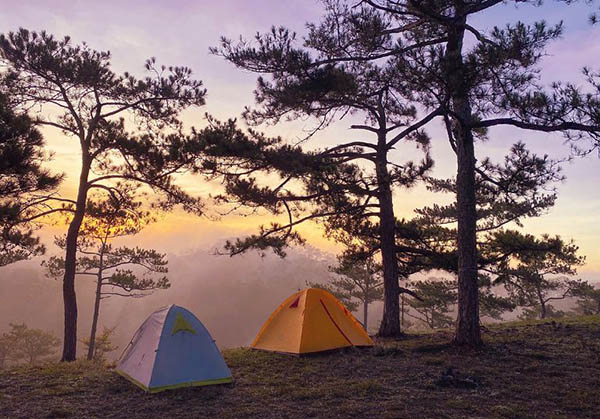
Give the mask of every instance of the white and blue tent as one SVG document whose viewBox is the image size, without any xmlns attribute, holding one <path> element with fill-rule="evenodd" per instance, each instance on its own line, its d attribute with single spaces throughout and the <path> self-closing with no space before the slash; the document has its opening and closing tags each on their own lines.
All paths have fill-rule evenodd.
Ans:
<svg viewBox="0 0 600 419">
<path fill-rule="evenodd" d="M 182 307 L 171 305 L 160 309 L 149 316 L 136 332 L 120 358 L 116 371 L 123 376 L 146 391 L 153 392 L 182 387 L 211 385 L 233 382 L 232 375 L 209 332 L 191 312 Z"/>
</svg>

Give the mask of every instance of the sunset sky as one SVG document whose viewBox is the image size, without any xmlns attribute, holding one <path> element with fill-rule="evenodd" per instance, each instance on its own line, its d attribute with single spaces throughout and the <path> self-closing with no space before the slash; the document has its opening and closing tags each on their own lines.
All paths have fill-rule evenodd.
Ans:
<svg viewBox="0 0 600 419">
<path fill-rule="evenodd" d="M 202 108 L 185 111 L 184 118 L 187 125 L 203 126 L 205 111 L 220 119 L 239 117 L 244 106 L 253 104 L 254 74 L 241 71 L 221 58 L 209 54 L 208 48 L 218 44 L 220 36 L 235 38 L 267 30 L 273 25 L 287 26 L 302 34 L 305 22 L 318 20 L 323 6 L 316 0 L 279 1 L 275 0 L 251 0 L 190 1 L 185 0 L 105 1 L 62 0 L 48 1 L 23 1 L 1 0 L 0 33 L 24 27 L 31 30 L 45 30 L 59 37 L 70 35 L 75 43 L 86 42 L 94 49 L 111 51 L 114 70 L 118 73 L 126 71 L 142 75 L 144 59 L 154 56 L 160 64 L 189 66 L 208 89 L 207 104 Z M 600 158 L 594 153 L 586 158 L 578 158 L 563 166 L 567 181 L 558 186 L 559 198 L 556 206 L 547 215 L 525 222 L 525 231 L 535 234 L 549 233 L 576 240 L 588 264 L 580 270 L 584 278 L 593 279 L 600 277 Z M 481 15 L 475 25 L 482 29 L 490 29 L 497 22 L 546 19 L 550 24 L 565 20 L 564 38 L 552 45 L 544 62 L 543 80 L 581 81 L 580 69 L 585 65 L 600 66 L 600 27 L 591 27 L 586 20 L 591 9 L 584 4 L 568 7 L 549 1 L 543 8 L 503 6 L 493 8 L 493 13 Z M 133 240 L 165 251 L 185 253 L 201 247 L 216 246 L 225 239 L 253 232 L 265 218 L 228 216 L 218 222 L 177 212 L 166 216 Z M 522 140 L 535 152 L 558 158 L 568 157 L 569 151 L 561 136 L 521 132 L 505 128 L 491 131 L 489 142 L 477 145 L 477 155 L 500 159 L 515 141 Z M 79 152 L 73 141 L 54 129 L 44 129 L 49 148 L 56 153 L 51 167 L 68 175 L 62 192 L 68 196 L 74 187 L 73 179 L 79 165 Z M 455 158 L 440 128 L 434 125 L 430 129 L 433 139 L 433 156 L 436 163 L 434 175 L 452 177 L 456 166 Z M 411 217 L 414 208 L 450 198 L 430 195 L 422 187 L 409 191 L 397 191 L 395 198 L 398 217 Z M 308 145 L 315 148 L 357 136 L 348 128 L 352 121 L 344 119 L 316 136 Z M 269 133 L 281 135 L 293 141 L 303 137 L 315 122 L 307 119 L 264 129 Z M 303 230 L 312 245 L 333 252 L 335 246 L 320 237 L 320 230 L 306 225 Z M 198 179 L 186 179 L 183 183 L 190 191 L 203 195 L 215 189 Z M 397 152 L 398 162 L 403 161 L 401 156 L 413 157 L 418 156 L 410 147 L 400 147 Z M 45 239 L 59 231 L 49 227 L 44 234 Z"/>
</svg>

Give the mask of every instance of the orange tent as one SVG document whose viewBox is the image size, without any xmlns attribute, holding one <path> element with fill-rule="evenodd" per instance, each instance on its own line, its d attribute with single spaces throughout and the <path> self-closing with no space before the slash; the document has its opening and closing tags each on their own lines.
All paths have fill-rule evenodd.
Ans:
<svg viewBox="0 0 600 419">
<path fill-rule="evenodd" d="M 343 305 L 343 304 L 327 291 L 315 288 L 307 288 L 296 293 L 289 297 L 275 310 L 264 324 L 252 344 L 252 348 L 285 353 L 300 354 L 310 353 L 351 346 L 372 346 L 373 342 L 361 325 Z"/>
</svg>

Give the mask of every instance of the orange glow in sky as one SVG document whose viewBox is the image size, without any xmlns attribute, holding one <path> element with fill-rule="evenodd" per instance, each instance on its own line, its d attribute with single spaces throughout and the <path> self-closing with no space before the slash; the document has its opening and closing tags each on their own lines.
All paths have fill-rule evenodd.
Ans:
<svg viewBox="0 0 600 419">
<path fill-rule="evenodd" d="M 321 8 L 318 2 L 298 2 L 258 1 L 260 8 L 253 2 L 226 0 L 218 2 L 218 7 L 207 6 L 211 2 L 115 2 L 73 2 L 63 0 L 53 2 L 54 7 L 39 8 L 29 2 L 15 2 L 0 15 L 0 33 L 15 30 L 20 26 L 35 30 L 45 29 L 58 36 L 71 35 L 75 43 L 85 41 L 94 49 L 112 51 L 114 70 L 119 73 L 125 70 L 140 75 L 145 58 L 156 56 L 159 63 L 189 66 L 208 89 L 207 106 L 186 111 L 183 117 L 186 124 L 201 127 L 204 123 L 204 113 L 208 112 L 219 119 L 238 117 L 245 106 L 253 104 L 254 75 L 236 69 L 221 58 L 208 54 L 208 47 L 217 45 L 220 36 L 236 38 L 240 35 L 251 37 L 255 32 L 268 30 L 271 24 L 286 25 L 302 34 L 304 22 L 317 19 Z M 525 231 L 535 234 L 558 234 L 567 239 L 574 239 L 587 259 L 587 265 L 579 270 L 590 277 L 600 274 L 600 161 L 594 154 L 565 165 L 566 182 L 560 185 L 558 203 L 547 215 L 525 222 Z M 201 247 L 219 247 L 226 240 L 256 232 L 259 224 L 270 222 L 270 216 L 226 216 L 217 221 L 177 212 L 166 215 L 130 241 L 155 248 L 160 251 L 182 252 Z M 579 74 L 584 64 L 597 64 L 592 57 L 600 57 L 600 27 L 577 26 L 569 16 L 556 16 L 550 8 L 541 8 L 535 18 L 546 18 L 553 22 L 564 17 L 566 24 L 565 36 L 552 47 L 544 65 L 548 79 Z M 556 158 L 566 157 L 569 152 L 560 135 L 530 134 L 508 129 L 490 132 L 490 141 L 477 145 L 479 157 L 489 156 L 498 162 L 516 140 L 524 140 L 533 151 Z M 50 166 L 54 171 L 66 172 L 67 178 L 60 192 L 66 197 L 73 197 L 80 163 L 78 149 L 74 139 L 65 137 L 57 130 L 45 128 L 43 132 L 49 147 L 56 154 Z M 397 191 L 395 197 L 397 216 L 411 218 L 413 209 L 441 201 L 446 203 L 450 197 L 434 196 L 421 186 L 409 191 Z M 433 156 L 436 163 L 434 175 L 442 177 L 453 176 L 455 169 L 455 158 L 440 128 L 435 126 L 430 131 L 433 138 Z M 318 147 L 357 137 L 349 128 L 353 121 L 349 118 L 336 123 L 310 140 L 310 147 Z M 269 134 L 277 134 L 294 141 L 305 136 L 314 121 L 295 121 L 266 129 Z M 322 237 L 322 231 L 314 224 L 305 224 L 299 229 L 311 245 L 335 253 L 337 245 Z M 182 184 L 187 190 L 204 196 L 216 189 L 197 178 L 186 178 Z M 399 162 L 418 156 L 411 147 L 400 146 L 396 152 Z M 63 231 L 61 226 L 47 226 L 41 234 L 46 241 Z M 493 26 L 494 16 L 481 16 L 482 22 Z M 270 16 L 263 15 L 267 6 Z"/>
</svg>

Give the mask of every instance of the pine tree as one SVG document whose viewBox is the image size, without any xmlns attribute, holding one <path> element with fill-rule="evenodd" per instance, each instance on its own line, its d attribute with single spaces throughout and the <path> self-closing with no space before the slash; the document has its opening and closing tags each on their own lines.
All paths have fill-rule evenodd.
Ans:
<svg viewBox="0 0 600 419">
<path fill-rule="evenodd" d="M 182 204 L 185 209 L 199 213 L 202 207 L 198 199 L 190 196 L 175 184 L 173 175 L 184 170 L 196 156 L 186 155 L 182 150 L 195 148 L 182 133 L 178 116 L 181 111 L 191 106 L 203 105 L 205 92 L 200 81 L 192 79 L 190 68 L 158 66 L 154 58 L 147 61 L 145 67 L 149 76 L 139 79 L 128 73 L 117 75 L 111 68 L 111 53 L 93 50 L 86 44 L 74 45 L 69 37 L 58 39 L 43 31 L 39 33 L 22 29 L 0 36 L 0 61 L 6 67 L 5 88 L 16 105 L 22 108 L 42 110 L 33 120 L 36 125 L 57 128 L 66 136 L 74 140 L 73 146 L 81 155 L 76 197 L 56 199 L 45 204 L 58 204 L 53 210 L 72 213 L 65 244 L 65 268 L 63 282 L 64 320 L 65 325 L 62 361 L 72 361 L 76 358 L 77 335 L 77 303 L 74 283 L 76 268 L 76 255 L 78 234 L 86 213 L 89 191 L 97 191 L 117 196 L 121 193 L 119 180 L 147 187 L 159 194 L 160 199 L 155 205 L 166 210 L 177 204 Z"/>
<path fill-rule="evenodd" d="M 586 281 L 582 281 L 581 284 L 572 291 L 572 295 L 576 298 L 577 304 L 575 311 L 576 313 L 584 315 L 600 315 L 600 288 L 591 284 Z"/>
<path fill-rule="evenodd" d="M 56 349 L 60 344 L 60 340 L 52 334 L 39 329 L 31 329 L 25 323 L 19 324 L 10 323 L 11 330 L 3 335 L 3 341 L 9 342 L 8 349 L 8 357 L 15 362 L 23 360 L 30 365 L 34 365 L 40 361 L 45 360 L 56 353 Z"/>
<path fill-rule="evenodd" d="M 545 235 L 540 239 L 531 239 L 540 243 L 540 247 L 546 246 L 548 250 L 544 251 L 525 251 L 514 256 L 500 265 L 497 269 L 496 283 L 503 284 L 518 305 L 526 308 L 525 317 L 529 318 L 537 314 L 541 320 L 547 317 L 556 310 L 551 305 L 552 301 L 562 300 L 573 295 L 576 290 L 581 287 L 581 282 L 569 278 L 576 274 L 576 268 L 584 263 L 585 258 L 577 254 L 579 248 L 572 242 L 565 242 L 559 236 L 552 237 Z"/>
<path fill-rule="evenodd" d="M 585 71 L 591 89 L 586 93 L 573 84 L 556 82 L 547 89 L 541 85 L 539 63 L 547 44 L 561 35 L 562 25 L 548 26 L 544 21 L 529 25 L 519 22 L 487 31 L 476 28 L 470 24 L 473 17 L 479 13 L 498 9 L 503 2 L 449 0 L 440 2 L 391 0 L 385 1 L 365 0 L 357 10 L 341 8 L 336 1 L 328 2 L 328 14 L 345 18 L 361 14 L 365 8 L 372 13 L 371 18 L 361 22 L 361 27 L 372 28 L 371 22 L 383 22 L 383 27 L 377 34 L 387 33 L 396 38 L 386 44 L 374 42 L 362 57 L 348 57 L 346 45 L 337 44 L 340 59 L 376 59 L 382 50 L 393 56 L 404 73 L 404 80 L 418 98 L 418 102 L 428 109 L 439 110 L 446 126 L 448 138 L 456 154 L 457 162 L 457 184 L 459 292 L 459 307 L 455 340 L 457 344 L 480 345 L 481 341 L 479 328 L 478 281 L 478 259 L 476 234 L 477 214 L 475 139 L 491 127 L 510 126 L 525 130 L 548 132 L 561 132 L 570 140 L 591 139 L 593 148 L 600 145 L 599 82 L 598 74 Z M 474 43 L 465 43 L 466 36 L 474 36 Z M 393 48 L 386 48 L 391 43 Z"/>
<path fill-rule="evenodd" d="M 351 311 L 357 311 L 362 305 L 362 311 L 363 327 L 368 331 L 368 310 L 371 303 L 382 300 L 383 296 L 383 282 L 381 276 L 381 264 L 376 262 L 373 257 L 369 257 L 357 260 L 352 253 L 343 253 L 337 257 L 338 262 L 336 266 L 330 267 L 330 271 L 335 274 L 327 283 L 323 284 L 308 283 L 311 286 L 315 286 L 325 289 L 330 292 L 339 299 Z"/>
<path fill-rule="evenodd" d="M 105 355 L 118 349 L 118 347 L 114 346 L 111 339 L 114 333 L 115 328 L 110 328 L 104 327 L 102 332 L 96 340 L 94 345 L 91 345 L 91 341 L 88 339 L 83 339 L 84 345 L 88 348 L 88 352 L 92 353 L 91 357 L 88 356 L 88 359 L 99 363 L 103 363 L 107 360 Z"/>
<path fill-rule="evenodd" d="M 14 341 L 10 337 L 5 334 L 0 335 L 0 369 L 4 368 L 6 364 L 11 358 L 13 350 Z"/>
<path fill-rule="evenodd" d="M 289 228 L 307 219 L 323 219 L 330 229 L 344 228 L 339 223 L 341 215 L 363 220 L 370 219 L 374 220 L 382 266 L 384 287 L 384 313 L 379 335 L 394 336 L 400 333 L 399 314 L 399 277 L 394 248 L 395 224 L 393 194 L 397 189 L 414 186 L 433 165 L 428 153 L 429 138 L 421 129 L 434 115 L 419 120 L 415 118 L 417 110 L 404 99 L 411 94 L 397 80 L 400 76 L 392 64 L 355 63 L 337 66 L 327 64 L 327 52 L 319 49 L 322 40 L 320 34 L 311 32 L 304 48 L 294 46 L 296 36 L 284 28 L 273 28 L 271 32 L 258 38 L 259 48 L 243 43 L 236 45 L 224 38 L 220 48 L 213 49 L 214 53 L 222 55 L 240 68 L 271 75 L 272 81 L 260 76 L 255 94 L 258 107 L 245 110 L 245 120 L 253 125 L 267 122 L 277 123 L 286 117 L 293 118 L 307 116 L 316 118 L 318 129 L 324 129 L 335 119 L 348 114 L 361 116 L 363 124 L 353 124 L 350 128 L 366 134 L 368 139 L 357 141 L 342 141 L 317 153 L 309 153 L 288 171 L 281 170 L 281 182 L 271 188 L 257 184 L 256 178 L 233 178 L 234 186 L 229 188 L 229 201 L 244 202 L 250 205 L 261 205 L 267 192 L 273 211 L 293 207 L 288 224 L 261 228 L 261 233 L 247 240 L 238 242 L 232 251 L 239 252 L 251 248 L 275 247 L 285 245 L 285 240 L 274 241 L 272 237 L 278 234 L 280 238 L 298 238 L 285 233 Z M 391 152 L 403 143 L 411 142 L 423 150 L 426 156 L 419 162 L 412 162 L 395 155 Z M 294 181 L 301 181 L 305 177 L 304 193 L 289 194 Z M 327 164 L 341 166 L 346 172 L 340 170 L 332 177 L 333 168 L 323 168 L 327 173 L 318 173 L 317 169 Z M 301 215 L 300 204 L 318 204 L 309 211 L 308 215 Z M 319 162 L 304 164 L 311 157 Z M 255 165 L 255 173 L 261 166 L 266 169 L 263 163 Z M 257 189 L 263 193 L 263 197 L 253 194 Z M 270 160 L 271 166 L 279 164 Z"/>
<path fill-rule="evenodd" d="M 419 321 L 432 329 L 451 327 L 454 323 L 454 318 L 450 313 L 457 300 L 456 285 L 455 281 L 451 280 L 436 278 L 429 278 L 424 280 L 410 282 L 409 285 L 420 298 L 408 298 L 408 305 L 414 310 L 407 312 L 409 316 Z"/>
<path fill-rule="evenodd" d="M 432 329 L 451 327 L 456 319 L 456 312 L 458 285 L 455 278 L 430 278 L 408 282 L 413 294 L 408 299 L 408 304 L 417 314 L 408 311 L 407 315 L 420 321 Z M 490 276 L 481 275 L 478 290 L 482 317 L 487 317 L 496 320 L 501 320 L 504 313 L 515 310 L 516 305 L 512 298 L 499 296 L 492 290 L 493 286 Z"/>
<path fill-rule="evenodd" d="M 80 228 L 77 245 L 76 275 L 84 277 L 89 276 L 95 280 L 96 287 L 90 337 L 86 340 L 88 349 L 87 360 L 93 360 L 95 352 L 96 337 L 101 301 L 112 296 L 131 297 L 136 298 L 143 297 L 158 289 L 167 289 L 171 285 L 164 274 L 168 272 L 166 255 L 151 249 L 134 248 L 125 246 L 113 247 L 113 241 L 121 237 L 138 234 L 144 227 L 154 219 L 148 211 L 142 208 L 142 204 L 129 192 L 121 195 L 117 198 L 96 201 L 90 198 L 87 205 L 86 216 Z M 63 257 L 53 256 L 42 263 L 50 277 L 57 278 L 64 276 L 65 262 Z M 66 236 L 55 238 L 55 244 L 63 250 L 66 246 Z"/>
</svg>

